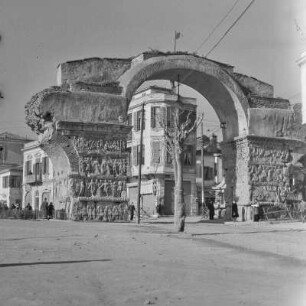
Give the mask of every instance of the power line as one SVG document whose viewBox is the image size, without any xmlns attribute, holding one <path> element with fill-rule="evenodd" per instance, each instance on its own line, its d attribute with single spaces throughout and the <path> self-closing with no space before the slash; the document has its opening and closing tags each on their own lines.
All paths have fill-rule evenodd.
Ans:
<svg viewBox="0 0 306 306">
<path fill-rule="evenodd" d="M 224 38 L 237 23 L 251 6 L 255 1 L 256 0 L 252 0 L 249 4 L 233 23 L 218 41 L 209 51 L 204 57 L 205 58 L 217 47 Z M 181 83 L 195 71 L 191 71 L 185 75 L 180 82 Z M 174 89 L 178 87 L 178 85 L 177 85 L 172 88 Z"/>
<path fill-rule="evenodd" d="M 226 36 L 231 30 L 238 22 L 243 16 L 252 5 L 255 1 L 256 0 L 252 0 L 249 4 L 244 10 L 238 17 L 234 22 L 223 35 L 218 41 L 209 51 L 205 56 L 206 57 L 215 49 Z"/>
<path fill-rule="evenodd" d="M 236 6 L 240 0 L 236 0 L 232 7 L 230 9 L 223 17 L 213 29 L 204 40 L 201 44 L 195 51 L 196 52 L 204 45 L 215 32 L 224 21 L 230 14 Z"/>
</svg>

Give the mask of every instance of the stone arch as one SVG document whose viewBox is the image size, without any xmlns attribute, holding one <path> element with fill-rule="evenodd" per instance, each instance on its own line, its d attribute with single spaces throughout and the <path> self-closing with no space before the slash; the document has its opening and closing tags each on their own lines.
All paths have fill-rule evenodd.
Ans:
<svg viewBox="0 0 306 306">
<path fill-rule="evenodd" d="M 162 56 L 152 57 L 134 65 L 119 78 L 119 84 L 122 88 L 122 95 L 126 97 L 128 103 L 139 86 L 146 81 L 153 80 L 167 80 L 176 81 L 179 74 L 180 76 L 180 82 L 196 90 L 207 99 L 214 109 L 220 121 L 228 123 L 223 136 L 225 141 L 229 141 L 235 137 L 242 135 L 248 132 L 248 112 L 249 106 L 247 98 L 238 84 L 231 76 L 229 71 L 231 66 L 216 63 L 201 57 L 190 55 L 170 55 L 168 56 Z"/>
</svg>

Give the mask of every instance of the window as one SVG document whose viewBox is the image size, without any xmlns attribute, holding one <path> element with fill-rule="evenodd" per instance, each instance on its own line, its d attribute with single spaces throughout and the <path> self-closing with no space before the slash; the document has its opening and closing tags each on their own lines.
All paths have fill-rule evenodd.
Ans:
<svg viewBox="0 0 306 306">
<path fill-rule="evenodd" d="M 142 149 L 142 159 L 141 163 L 143 166 L 145 163 L 145 147 L 143 144 Z M 140 163 L 140 145 L 138 145 L 137 148 L 137 165 L 139 165 Z"/>
<path fill-rule="evenodd" d="M 154 128 L 159 127 L 159 121 L 158 123 L 159 118 L 158 117 L 160 113 L 159 111 L 160 107 L 156 106 L 151 108 L 151 127 Z"/>
<path fill-rule="evenodd" d="M 193 146 L 189 145 L 185 147 L 183 155 L 183 161 L 184 165 L 188 166 L 192 166 L 194 164 L 193 157 Z"/>
<path fill-rule="evenodd" d="M 166 124 L 167 122 L 167 127 L 173 127 L 174 125 L 174 124 L 175 108 L 173 107 L 167 107 L 167 120 Z"/>
<path fill-rule="evenodd" d="M 136 131 L 140 131 L 141 127 L 141 117 L 142 111 L 140 110 L 136 112 L 136 116 L 134 116 L 135 123 L 134 121 L 134 127 Z M 144 111 L 144 115 L 143 126 L 143 131 L 145 128 L 145 109 Z"/>
<path fill-rule="evenodd" d="M 204 180 L 213 180 L 214 176 L 214 172 L 212 167 L 208 167 L 204 166 Z"/>
<path fill-rule="evenodd" d="M 128 122 L 128 125 L 132 126 L 133 121 L 132 120 L 132 116 L 133 118 L 132 113 L 131 113 L 129 114 L 128 115 L 128 120 L 127 118 Z"/>
<path fill-rule="evenodd" d="M 197 178 L 201 178 L 201 174 L 202 176 L 201 171 L 201 165 L 202 164 L 198 163 L 196 165 L 196 176 Z"/>
<path fill-rule="evenodd" d="M 47 157 L 43 157 L 42 162 L 42 174 L 48 174 L 49 172 L 49 158 Z"/>
<path fill-rule="evenodd" d="M 4 148 L 1 144 L 0 147 L 0 159 L 2 163 L 4 160 Z"/>
<path fill-rule="evenodd" d="M 151 149 L 152 147 L 152 163 L 155 164 L 159 164 L 161 160 L 161 143 L 158 141 L 153 141 L 152 144 Z"/>
<path fill-rule="evenodd" d="M 33 168 L 34 170 L 34 172 L 36 179 L 40 178 L 42 174 L 42 164 L 40 162 L 36 161 L 36 163 L 35 163 Z"/>
<path fill-rule="evenodd" d="M 30 160 L 26 161 L 26 170 L 25 168 L 26 175 L 30 175 L 33 174 L 32 171 L 32 162 L 33 161 Z"/>
<path fill-rule="evenodd" d="M 11 176 L 10 179 L 10 187 L 13 188 L 20 188 L 21 186 L 21 177 L 19 176 Z"/>
<path fill-rule="evenodd" d="M 132 153 L 133 157 L 133 165 L 139 165 L 140 159 L 140 145 L 136 145 L 138 146 L 134 146 L 133 149 Z M 144 164 L 145 158 L 145 147 L 143 144 L 142 159 L 142 164 Z"/>
<path fill-rule="evenodd" d="M 167 164 L 172 164 L 172 160 L 173 162 L 171 154 L 167 151 L 167 155 L 166 160 Z"/>
<path fill-rule="evenodd" d="M 187 122 L 187 117 L 189 120 L 189 125 L 188 123 L 187 128 L 189 128 L 193 125 L 196 120 L 196 112 L 189 110 L 185 110 L 182 112 L 180 112 L 179 119 L 180 123 L 184 123 Z"/>
<path fill-rule="evenodd" d="M 9 188 L 9 176 L 5 176 L 4 178 L 3 176 L 2 183 L 2 187 L 5 188 Z"/>
<path fill-rule="evenodd" d="M 5 176 L 4 178 L 3 176 L 2 184 L 3 188 L 20 188 L 21 186 L 21 176 Z"/>
</svg>

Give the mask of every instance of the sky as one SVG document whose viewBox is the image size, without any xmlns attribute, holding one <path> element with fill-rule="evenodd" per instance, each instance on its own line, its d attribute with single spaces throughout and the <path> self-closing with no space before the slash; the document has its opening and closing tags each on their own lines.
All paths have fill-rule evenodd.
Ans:
<svg viewBox="0 0 306 306">
<path fill-rule="evenodd" d="M 91 57 L 130 57 L 151 49 L 166 51 L 173 50 L 174 31 L 182 32 L 182 36 L 177 42 L 177 50 L 183 51 L 196 52 L 200 55 L 206 55 L 209 51 L 252 0 L 240 0 L 226 20 L 202 47 L 203 42 L 215 26 L 234 4 L 236 0 L 89 0 L 0 0 L 0 90 L 4 98 L 0 100 L 0 132 L 7 131 L 30 137 L 35 136 L 25 124 L 24 106 L 35 93 L 56 84 L 56 69 L 59 63 Z M 300 102 L 300 73 L 297 61 L 303 51 L 306 51 L 306 0 L 255 0 L 251 7 L 211 54 L 208 58 L 234 65 L 236 71 L 256 78 L 273 85 L 276 97 L 288 98 L 293 102 Z M 200 103 L 200 111 L 204 111 L 205 131 L 218 131 L 218 124 L 214 113 L 207 103 Z M 200 102 L 203 98 L 195 94 Z"/>
</svg>

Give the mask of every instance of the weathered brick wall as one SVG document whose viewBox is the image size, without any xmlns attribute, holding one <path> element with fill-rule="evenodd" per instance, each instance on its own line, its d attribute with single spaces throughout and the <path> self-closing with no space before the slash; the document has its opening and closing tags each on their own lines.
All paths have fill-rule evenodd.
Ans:
<svg viewBox="0 0 306 306">
<path fill-rule="evenodd" d="M 273 86 L 264 82 L 261 81 L 253 77 L 252 77 L 238 73 L 232 73 L 233 77 L 237 80 L 239 84 L 243 87 L 250 93 L 265 97 L 273 97 L 274 91 Z"/>
<path fill-rule="evenodd" d="M 274 98 L 266 97 L 251 95 L 249 98 L 249 103 L 251 108 L 261 108 L 280 109 L 285 109 L 289 110 L 291 107 L 289 100 L 280 98 Z"/>
<path fill-rule="evenodd" d="M 122 88 L 118 86 L 118 83 L 114 82 L 103 84 L 98 84 L 81 82 L 78 82 L 70 84 L 70 90 L 73 91 L 88 91 L 92 92 L 109 93 L 119 95 L 122 93 Z"/>
<path fill-rule="evenodd" d="M 89 59 L 71 61 L 64 63 L 60 64 L 57 71 L 58 77 L 57 81 L 58 85 L 69 84 L 77 82 L 100 83 L 109 82 L 114 81 L 128 69 L 130 68 L 131 64 L 131 59 L 127 59 L 87 58 Z"/>
<path fill-rule="evenodd" d="M 125 98 L 123 97 L 111 94 L 86 92 L 55 92 L 45 97 L 40 106 L 40 112 L 42 116 L 46 116 L 46 114 L 50 114 L 50 117 L 57 121 L 73 121 L 78 122 L 101 123 L 101 122 L 118 123 L 118 119 L 121 115 L 125 119 L 127 112 L 127 103 Z"/>
</svg>

